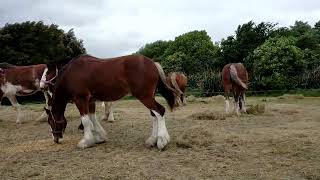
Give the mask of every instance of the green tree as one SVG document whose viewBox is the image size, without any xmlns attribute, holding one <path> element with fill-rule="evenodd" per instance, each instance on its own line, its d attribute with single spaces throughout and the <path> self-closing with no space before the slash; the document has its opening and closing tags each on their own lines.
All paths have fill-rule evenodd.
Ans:
<svg viewBox="0 0 320 180">
<path fill-rule="evenodd" d="M 12 64 L 21 65 L 37 64 L 42 63 L 46 63 L 50 60 L 53 60 L 63 58 L 67 56 L 72 57 L 85 53 L 85 49 L 83 46 L 82 40 L 79 40 L 76 38 L 72 29 L 66 33 L 62 30 L 58 28 L 58 26 L 53 24 L 49 25 L 45 25 L 42 21 L 37 22 L 33 22 L 27 21 L 27 22 L 11 24 L 7 24 L 0 29 L 0 62 L 7 62 Z"/>
<path fill-rule="evenodd" d="M 175 39 L 169 46 L 164 53 L 164 57 L 166 62 L 164 66 L 165 69 L 171 69 L 173 68 L 169 66 L 177 66 L 173 69 L 179 69 L 185 73 L 190 74 L 203 71 L 209 69 L 213 67 L 217 52 L 218 52 L 218 46 L 214 45 L 206 31 L 192 31 L 181 35 L 175 38 Z M 177 56 L 180 60 L 174 60 Z M 181 60 L 183 62 L 177 62 Z"/>
<path fill-rule="evenodd" d="M 291 89 L 297 86 L 297 82 L 298 75 L 304 71 L 306 66 L 306 62 L 303 58 L 303 51 L 299 48 L 295 46 L 296 39 L 292 37 L 277 37 L 275 38 L 270 38 L 262 45 L 255 50 L 252 57 L 254 60 L 254 77 L 253 82 L 255 87 L 261 89 Z"/>
<path fill-rule="evenodd" d="M 154 41 L 156 42 L 146 44 L 144 47 L 140 48 L 138 52 L 136 52 L 136 54 L 140 54 L 150 58 L 156 61 L 160 62 L 164 59 L 163 58 L 164 53 L 169 46 L 172 41 L 167 41 L 157 40 L 159 41 Z"/>
</svg>

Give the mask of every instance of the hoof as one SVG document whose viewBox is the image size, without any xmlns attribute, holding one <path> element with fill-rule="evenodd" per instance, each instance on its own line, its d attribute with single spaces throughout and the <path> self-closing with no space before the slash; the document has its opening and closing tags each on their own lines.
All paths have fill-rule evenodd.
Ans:
<svg viewBox="0 0 320 180">
<path fill-rule="evenodd" d="M 145 142 L 145 146 L 146 148 L 150 148 L 155 146 L 157 142 L 157 138 L 152 136 L 150 136 Z"/>
<path fill-rule="evenodd" d="M 164 135 L 166 136 L 158 136 L 157 142 L 157 146 L 159 150 L 163 150 L 165 147 L 170 141 L 170 136 L 168 135 Z"/>
<path fill-rule="evenodd" d="M 91 147 L 95 145 L 95 143 L 93 139 L 83 139 L 78 143 L 78 147 L 81 149 L 83 149 Z"/>
<path fill-rule="evenodd" d="M 95 142 L 96 144 L 100 144 L 106 142 L 106 136 L 104 135 L 96 135 L 95 138 Z"/>
</svg>

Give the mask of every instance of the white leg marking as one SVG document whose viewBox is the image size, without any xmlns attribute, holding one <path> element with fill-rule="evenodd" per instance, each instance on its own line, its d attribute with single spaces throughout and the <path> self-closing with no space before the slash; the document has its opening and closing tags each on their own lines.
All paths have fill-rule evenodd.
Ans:
<svg viewBox="0 0 320 180">
<path fill-rule="evenodd" d="M 158 128 L 157 145 L 158 149 L 162 150 L 170 141 L 170 137 L 167 130 L 165 123 L 165 121 L 164 117 L 163 117 L 158 113 L 156 111 L 152 110 L 152 111 L 155 115 L 157 119 L 158 124 Z"/>
<path fill-rule="evenodd" d="M 104 102 L 105 110 L 105 111 L 104 115 L 103 120 L 107 120 L 109 122 L 114 122 L 114 118 L 112 104 L 114 103 L 110 102 Z"/>
<path fill-rule="evenodd" d="M 96 143 L 101 143 L 106 141 L 106 133 L 104 129 L 101 125 L 99 121 L 96 117 L 96 114 L 94 113 L 90 113 L 89 116 L 93 124 L 93 126 L 95 133 L 95 137 Z"/>
<path fill-rule="evenodd" d="M 49 96 L 48 92 L 44 92 L 44 95 L 46 102 L 45 108 L 49 109 L 48 100 L 49 102 Z M 46 119 L 47 115 L 44 111 L 41 116 L 36 120 L 38 121 L 46 121 Z"/>
<path fill-rule="evenodd" d="M 241 98 L 242 107 L 242 111 L 246 113 L 245 99 L 245 97 L 246 99 L 245 94 L 243 94 L 243 98 Z"/>
<path fill-rule="evenodd" d="M 152 133 L 151 135 L 145 142 L 146 147 L 150 148 L 151 147 L 155 146 L 157 142 L 158 130 L 158 121 L 157 117 L 153 117 L 152 121 L 153 123 Z"/>
<path fill-rule="evenodd" d="M 21 120 L 20 120 L 22 116 L 20 104 L 17 102 L 15 95 L 10 95 L 8 96 L 7 96 L 12 105 L 17 111 L 17 118 L 16 123 L 21 123 Z"/>
<path fill-rule="evenodd" d="M 239 102 L 234 101 L 234 111 L 237 116 L 241 115 L 240 114 L 239 109 Z"/>
<path fill-rule="evenodd" d="M 225 102 L 225 109 L 226 113 L 229 113 L 230 111 L 230 103 L 228 99 L 226 99 Z"/>
<path fill-rule="evenodd" d="M 89 147 L 93 146 L 95 143 L 95 139 L 92 132 L 93 128 L 93 123 L 91 121 L 89 116 L 87 115 L 85 115 L 81 117 L 81 120 L 84 127 L 84 136 L 78 144 L 78 147 L 83 149 Z"/>
</svg>

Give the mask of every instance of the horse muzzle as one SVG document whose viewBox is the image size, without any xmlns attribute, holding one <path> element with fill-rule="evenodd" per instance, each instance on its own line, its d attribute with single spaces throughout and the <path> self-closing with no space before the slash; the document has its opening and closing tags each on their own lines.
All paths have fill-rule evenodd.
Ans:
<svg viewBox="0 0 320 180">
<path fill-rule="evenodd" d="M 64 138 L 63 137 L 63 134 L 61 133 L 56 133 L 58 134 L 53 134 L 53 141 L 58 144 L 60 139 Z"/>
</svg>

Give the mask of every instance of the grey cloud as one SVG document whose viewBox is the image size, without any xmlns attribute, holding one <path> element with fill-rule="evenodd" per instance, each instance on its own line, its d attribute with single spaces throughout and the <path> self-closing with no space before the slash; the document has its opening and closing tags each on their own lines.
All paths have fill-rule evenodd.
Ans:
<svg viewBox="0 0 320 180">
<path fill-rule="evenodd" d="M 159 1 L 141 0 L 137 1 L 127 0 L 110 0 L 106 1 L 102 0 L 87 1 L 81 0 L 57 0 L 53 1 L 45 0 L 13 0 L 9 1 L 0 1 L 0 24 L 19 22 L 30 20 L 36 21 L 41 20 L 47 23 L 55 23 L 66 31 L 73 27 L 77 37 L 84 40 L 85 46 L 90 54 L 101 57 L 108 57 L 121 55 L 134 52 L 146 43 L 152 42 L 160 39 L 165 40 L 174 39 L 174 37 L 183 33 L 193 30 L 206 30 L 214 41 L 218 41 L 228 36 L 233 34 L 237 26 L 251 20 L 258 22 L 264 21 L 277 23 L 281 26 L 288 26 L 293 24 L 295 20 L 299 20 L 308 21 L 312 24 L 319 20 L 320 14 L 320 1 L 316 0 L 300 1 L 302 0 L 284 0 L 280 1 L 276 0 L 261 1 L 253 0 L 227 0 L 223 1 L 203 0 L 192 0 L 188 1 L 182 0 L 163 0 Z"/>
</svg>

